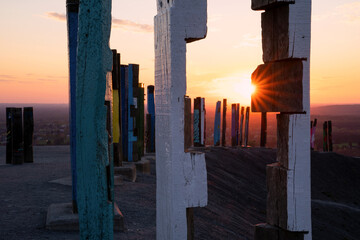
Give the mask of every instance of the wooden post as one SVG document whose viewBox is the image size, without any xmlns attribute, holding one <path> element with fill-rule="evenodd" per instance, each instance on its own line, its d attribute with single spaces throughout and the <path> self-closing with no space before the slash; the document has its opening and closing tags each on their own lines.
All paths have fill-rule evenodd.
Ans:
<svg viewBox="0 0 360 240">
<path fill-rule="evenodd" d="M 120 84 L 118 74 L 118 61 L 117 52 L 116 50 L 112 50 L 113 55 L 112 76 L 113 98 L 113 117 L 112 121 L 113 125 L 113 146 L 114 166 L 117 166 L 115 167 L 121 166 L 120 161 L 120 147 L 121 147 L 119 143 L 120 139 L 120 128 L 119 124 L 120 108 L 119 104 L 120 104 L 119 96 Z"/>
<path fill-rule="evenodd" d="M 77 184 L 76 161 L 76 66 L 78 29 L 78 20 L 79 4 L 79 0 L 66 0 L 67 14 L 67 21 L 68 43 L 69 70 L 69 107 L 70 143 L 71 166 L 72 184 L 72 204 L 73 212 L 76 213 L 78 212 L 77 207 Z"/>
<path fill-rule="evenodd" d="M 188 148 L 190 148 L 192 144 L 191 131 L 191 98 L 190 98 L 186 96 L 184 98 L 184 151 L 187 152 L 188 150 Z"/>
<path fill-rule="evenodd" d="M 7 129 L 6 136 L 6 164 L 11 164 L 12 162 L 12 145 L 13 139 L 12 124 L 12 108 L 7 107 L 6 110 L 6 125 Z"/>
<path fill-rule="evenodd" d="M 328 121 L 328 151 L 331 152 L 333 151 L 333 147 L 332 136 L 332 121 Z"/>
<path fill-rule="evenodd" d="M 122 137 L 122 145 L 123 161 L 128 161 L 128 94 L 129 90 L 128 85 L 129 87 L 128 74 L 128 66 L 126 65 L 121 65 L 120 70 L 121 68 L 121 111 L 122 109 L 121 114 Z"/>
<path fill-rule="evenodd" d="M 137 103 L 134 94 L 134 92 L 138 85 L 139 65 L 133 64 L 129 64 L 128 77 L 128 155 L 127 160 L 130 162 L 134 161 L 134 144 L 137 140 L 137 138 L 134 134 L 135 121 L 137 108 Z"/>
<path fill-rule="evenodd" d="M 315 144 L 315 136 L 316 130 L 317 120 L 316 117 L 314 121 L 311 121 L 311 142 L 310 140 L 311 146 L 311 150 L 314 150 Z"/>
<path fill-rule="evenodd" d="M 187 240 L 193 240 L 195 239 L 194 234 L 194 212 L 193 208 L 186 208 L 187 225 Z"/>
<path fill-rule="evenodd" d="M 137 161 L 140 161 L 142 156 L 144 156 L 144 84 L 139 82 L 137 90 L 138 91 L 137 102 L 137 110 L 136 123 L 137 143 L 137 153 L 138 157 Z"/>
<path fill-rule="evenodd" d="M 239 145 L 239 118 L 240 108 L 240 104 L 236 104 L 236 108 L 235 121 L 235 126 L 236 138 L 235 142 L 236 140 L 236 146 Z"/>
<path fill-rule="evenodd" d="M 13 108 L 12 111 L 12 120 L 11 131 L 13 135 L 12 140 L 12 164 L 20 164 L 24 163 L 24 152 L 23 131 L 22 108 Z"/>
<path fill-rule="evenodd" d="M 235 146 L 237 145 L 236 142 L 236 133 L 237 135 L 236 130 L 236 104 L 232 104 L 231 107 L 232 112 L 230 113 L 232 113 L 231 122 L 231 146 Z"/>
<path fill-rule="evenodd" d="M 245 129 L 244 144 L 246 148 L 248 145 L 249 129 L 249 123 L 250 111 L 250 107 L 246 107 L 246 112 L 245 125 Z"/>
<path fill-rule="evenodd" d="M 264 147 L 266 146 L 267 134 L 267 114 L 266 112 L 262 112 L 261 115 L 261 132 L 260 143 L 260 147 Z"/>
<path fill-rule="evenodd" d="M 220 144 L 220 136 L 221 112 L 221 101 L 217 101 L 216 106 L 215 113 L 214 130 L 214 146 L 219 146 Z"/>
<path fill-rule="evenodd" d="M 206 37 L 207 0 L 200 0 L 195 3 L 191 0 L 183 0 L 181 1 L 157 1 L 157 14 L 154 19 L 155 51 L 156 135 L 156 199 L 157 203 L 156 224 L 156 239 L 163 240 L 187 239 L 188 232 L 191 236 L 192 221 L 187 220 L 187 208 L 200 207 L 207 205 L 207 180 L 205 160 L 205 154 L 198 152 L 184 152 L 184 145 L 184 107 L 184 96 L 186 96 L 186 44 Z M 194 119 L 198 121 L 194 123 L 194 133 L 198 135 L 196 140 L 198 145 L 205 145 L 205 100 L 200 98 L 195 104 L 198 108 L 194 107 Z"/>
<path fill-rule="evenodd" d="M 206 115 L 205 102 L 205 98 L 201 98 L 201 104 L 200 108 L 201 118 L 200 116 L 201 124 L 201 145 L 204 146 L 206 145 Z"/>
<path fill-rule="evenodd" d="M 245 108 L 243 107 L 241 107 L 241 113 L 240 124 L 240 128 L 239 145 L 242 146 L 243 144 L 243 134 L 244 130 L 243 132 L 244 126 L 244 114 Z"/>
<path fill-rule="evenodd" d="M 198 97 L 194 99 L 194 118 L 193 129 L 194 145 L 195 147 L 199 147 L 204 146 L 204 140 L 203 133 L 204 129 L 203 116 L 204 118 L 203 110 L 202 105 L 203 107 L 203 102 L 201 97 Z"/>
<path fill-rule="evenodd" d="M 154 94 L 154 87 L 153 85 L 149 85 L 147 88 L 147 106 L 148 112 L 150 116 L 149 127 L 150 125 L 149 132 L 149 148 L 146 149 L 148 149 L 147 152 L 155 152 L 155 113 Z"/>
<path fill-rule="evenodd" d="M 223 99 L 223 108 L 222 119 L 223 117 L 222 126 L 222 141 L 221 139 L 222 146 L 225 146 L 226 144 L 226 119 L 227 103 L 227 99 Z"/>
<path fill-rule="evenodd" d="M 111 0 L 105 0 L 101 1 L 93 0 L 81 1 L 79 7 L 79 19 L 76 77 L 76 145 L 77 195 L 79 218 L 80 239 L 86 239 L 90 240 L 101 239 L 113 239 L 113 201 L 108 197 L 112 187 L 107 184 L 112 182 L 111 175 L 111 168 L 112 161 L 109 162 L 109 136 L 106 128 L 107 108 L 104 104 L 106 90 L 107 96 L 111 97 L 111 88 L 106 86 L 113 84 L 110 81 L 112 65 L 112 53 L 108 45 L 109 41 L 111 25 Z"/>
<path fill-rule="evenodd" d="M 24 107 L 23 117 L 24 123 L 24 162 L 28 163 L 32 163 L 33 161 L 33 136 L 34 128 L 33 111 L 33 107 Z"/>
<path fill-rule="evenodd" d="M 328 123 L 326 120 L 323 124 L 323 150 L 324 152 L 328 152 Z"/>
<path fill-rule="evenodd" d="M 118 110 L 119 114 L 118 118 L 119 132 L 119 145 L 118 143 L 119 159 L 118 166 L 122 166 L 123 158 L 124 158 L 123 149 L 123 131 L 122 127 L 123 123 L 122 124 L 123 114 L 124 114 L 122 111 L 123 104 L 122 103 L 122 97 L 121 92 L 122 94 L 121 75 L 121 67 L 120 54 L 118 53 L 117 52 L 116 57 L 117 79 L 118 85 L 119 83 L 118 98 L 118 102 L 119 100 L 118 106 Z"/>
</svg>

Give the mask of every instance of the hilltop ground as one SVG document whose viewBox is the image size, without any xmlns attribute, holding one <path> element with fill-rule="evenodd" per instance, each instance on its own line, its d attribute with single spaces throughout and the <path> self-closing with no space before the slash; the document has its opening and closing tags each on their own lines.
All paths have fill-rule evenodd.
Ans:
<svg viewBox="0 0 360 240">
<path fill-rule="evenodd" d="M 253 225 L 265 221 L 266 209 L 266 196 L 265 165 L 275 161 L 276 150 L 255 148 L 229 148 L 214 147 L 202 149 L 206 154 L 208 177 L 208 187 L 209 200 L 207 208 L 195 208 L 195 239 L 253 239 Z M 78 239 L 78 232 L 61 232 L 49 231 L 45 229 L 46 210 L 51 203 L 71 202 L 71 187 L 48 181 L 70 176 L 69 151 L 69 146 L 47 146 L 34 148 L 35 163 L 16 166 L 4 165 L 5 159 L 5 147 L 0 146 L 0 239 L 10 240 L 15 239 Z M 312 206 L 313 240 L 352 240 L 359 239 L 360 233 L 360 159 L 342 156 L 335 153 L 323 153 L 313 152 L 312 157 Z M 120 186 L 115 186 L 115 195 L 116 201 L 124 216 L 127 231 L 123 233 L 116 233 L 113 239 L 155 239 L 155 220 L 156 212 L 155 207 L 156 187 L 155 162 L 154 158 L 149 158 L 151 162 L 151 175 L 138 174 L 136 183 L 126 181 Z"/>
</svg>

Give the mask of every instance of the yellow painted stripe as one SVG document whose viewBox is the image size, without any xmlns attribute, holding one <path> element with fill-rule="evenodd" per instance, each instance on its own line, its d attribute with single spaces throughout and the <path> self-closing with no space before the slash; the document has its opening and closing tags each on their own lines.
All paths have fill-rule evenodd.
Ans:
<svg viewBox="0 0 360 240">
<path fill-rule="evenodd" d="M 113 90 L 113 142 L 115 143 L 119 143 L 120 136 L 119 119 L 119 95 L 118 90 Z"/>
</svg>

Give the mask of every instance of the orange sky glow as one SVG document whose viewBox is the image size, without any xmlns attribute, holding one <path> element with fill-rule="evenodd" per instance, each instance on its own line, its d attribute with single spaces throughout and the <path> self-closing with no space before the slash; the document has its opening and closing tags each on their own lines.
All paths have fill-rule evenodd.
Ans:
<svg viewBox="0 0 360 240">
<path fill-rule="evenodd" d="M 68 78 L 67 37 L 65 15 L 65 0 L 59 1 L 33 0 L 33 1 L 20 0 L 0 2 L 0 103 L 68 103 Z M 229 0 L 225 3 L 215 0 L 208 0 L 208 38 L 187 45 L 187 94 L 191 97 L 201 96 L 207 98 L 206 103 L 215 105 L 216 101 L 227 98 L 229 103 L 239 103 L 247 106 L 250 102 L 251 74 L 262 61 L 260 13 L 250 10 L 251 0 L 243 1 Z M 311 104 L 349 104 L 360 103 L 360 59 L 360 1 L 348 0 L 341 1 L 333 0 L 317 0 L 313 2 L 311 64 Z M 140 81 L 146 86 L 154 83 L 154 61 L 153 18 L 156 13 L 156 0 L 143 0 L 129 1 L 120 0 L 113 1 L 112 12 L 113 21 L 109 48 L 116 48 L 121 54 L 122 64 L 135 63 L 140 64 Z"/>
</svg>

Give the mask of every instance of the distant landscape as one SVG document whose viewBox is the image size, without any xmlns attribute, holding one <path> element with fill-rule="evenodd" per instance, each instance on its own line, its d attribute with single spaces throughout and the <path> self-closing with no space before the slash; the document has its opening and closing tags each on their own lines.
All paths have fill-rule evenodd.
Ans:
<svg viewBox="0 0 360 240">
<path fill-rule="evenodd" d="M 360 156 L 360 104 L 354 105 L 343 105 L 317 106 L 311 108 L 311 120 L 316 118 L 318 122 L 316 132 L 315 151 L 322 151 L 322 146 L 323 122 L 331 120 L 333 128 L 333 141 L 334 151 L 345 155 L 354 156 Z M 0 104 L 0 145 L 6 145 L 6 124 L 5 107 L 21 107 L 34 106 L 34 119 L 35 123 L 34 132 L 34 145 L 69 145 L 69 116 L 67 104 Z M 249 146 L 259 146 L 260 142 L 260 114 L 255 113 L 251 113 L 250 117 L 249 138 Z M 276 148 L 276 113 L 268 113 L 267 147 Z M 206 118 L 206 145 L 213 145 L 214 112 L 213 108 L 207 107 Z M 227 116 L 227 134 L 226 144 L 230 145 L 231 116 L 230 105 L 228 105 Z"/>
</svg>

